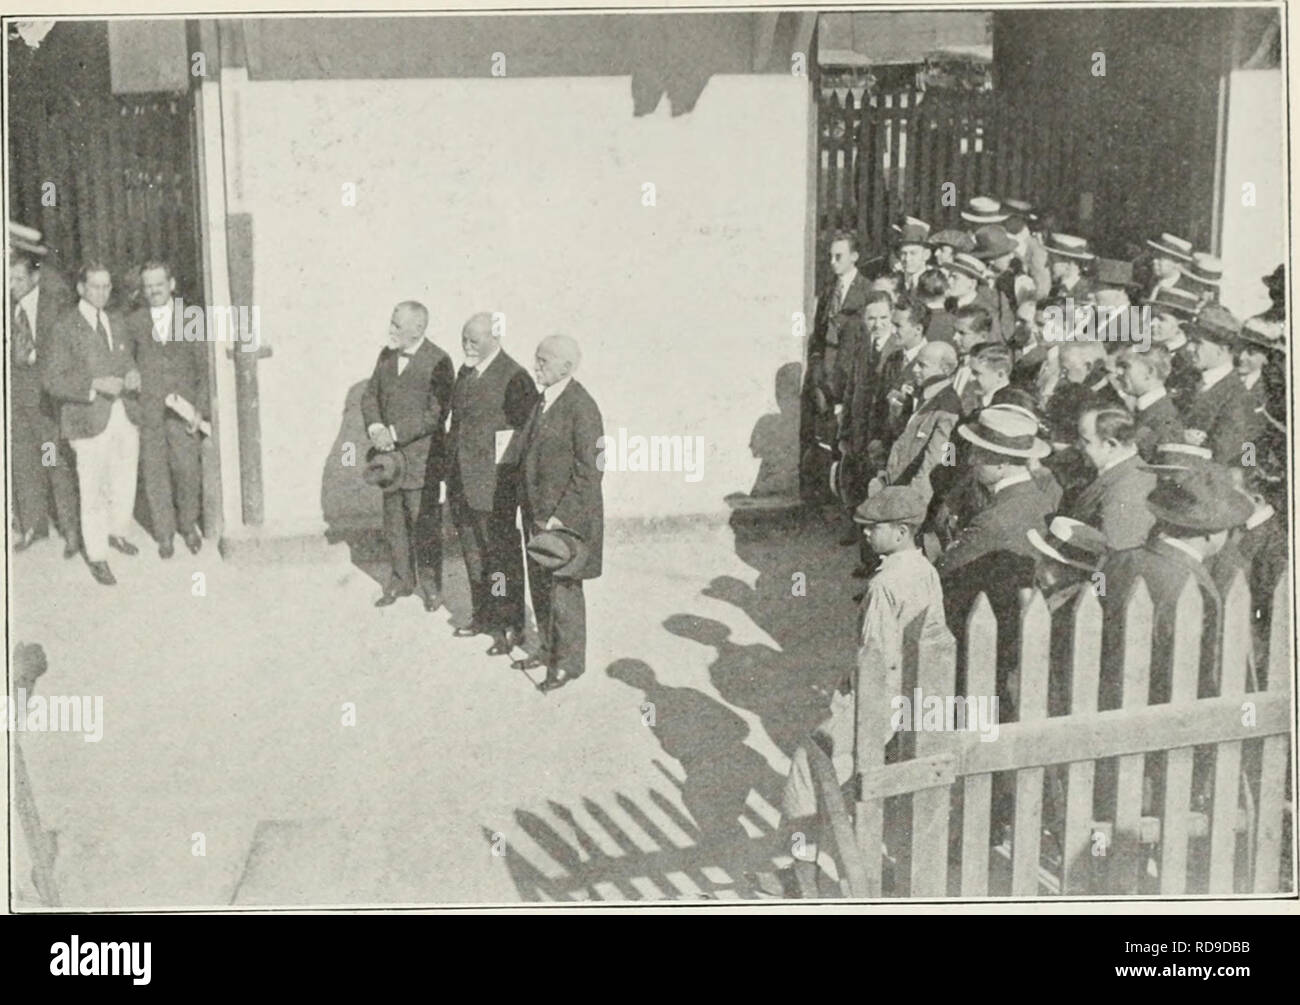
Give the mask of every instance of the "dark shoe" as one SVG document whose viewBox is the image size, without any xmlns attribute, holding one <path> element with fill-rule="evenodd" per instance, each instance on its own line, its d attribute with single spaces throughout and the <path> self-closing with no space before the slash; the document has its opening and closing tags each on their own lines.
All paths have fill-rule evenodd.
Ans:
<svg viewBox="0 0 1300 1005">
<path fill-rule="evenodd" d="M 110 536 L 107 541 L 111 547 L 125 555 L 130 556 L 134 556 L 138 554 L 138 548 L 131 542 L 121 537 L 114 536 Z"/>
<path fill-rule="evenodd" d="M 422 596 L 423 605 L 426 612 L 433 613 L 441 606 L 442 602 L 439 593 L 424 593 Z"/>
<path fill-rule="evenodd" d="M 174 554 L 174 546 L 173 542 L 170 538 L 159 543 L 159 554 L 162 559 L 170 559 Z"/>
<path fill-rule="evenodd" d="M 460 638 L 466 638 L 475 636 L 486 633 L 484 629 L 472 621 L 468 626 L 458 627 L 453 630 L 453 637 Z"/>
<path fill-rule="evenodd" d="M 858 593 L 854 594 L 852 599 L 856 603 L 861 603 L 861 602 L 865 595 L 865 590 Z"/>
<path fill-rule="evenodd" d="M 511 665 L 512 669 L 519 670 L 527 670 L 546 665 L 546 661 L 538 657 L 531 656 L 521 659 L 512 661 Z"/>
<path fill-rule="evenodd" d="M 106 561 L 89 562 L 90 571 L 95 580 L 103 585 L 115 585 L 116 581 Z"/>
<path fill-rule="evenodd" d="M 192 529 L 184 534 L 184 540 L 187 547 L 192 554 L 197 554 L 201 549 L 203 541 L 202 538 L 197 531 Z"/>
<path fill-rule="evenodd" d="M 859 565 L 853 570 L 851 575 L 855 578 L 862 579 L 867 578 L 870 574 L 870 572 L 865 565 Z"/>
<path fill-rule="evenodd" d="M 553 668 L 548 671 L 546 678 L 541 683 L 537 685 L 539 691 L 546 693 L 556 690 L 562 687 L 573 679 L 568 673 L 562 670 Z"/>
<path fill-rule="evenodd" d="M 63 552 L 63 558 L 67 560 L 75 557 L 80 553 L 81 547 L 80 543 L 76 541 L 66 541 Z"/>
<path fill-rule="evenodd" d="M 851 546 L 857 544 L 861 541 L 861 534 L 849 534 L 839 539 L 838 544 L 844 547 Z"/>
<path fill-rule="evenodd" d="M 509 655 L 513 648 L 512 644 L 509 637 L 509 633 L 502 634 L 498 633 L 493 636 L 494 640 L 493 644 L 487 651 L 487 655 Z"/>
<path fill-rule="evenodd" d="M 386 607 L 391 605 L 401 598 L 413 595 L 413 591 L 409 590 L 398 590 L 386 587 L 381 597 L 376 600 L 374 604 L 375 607 Z"/>
</svg>

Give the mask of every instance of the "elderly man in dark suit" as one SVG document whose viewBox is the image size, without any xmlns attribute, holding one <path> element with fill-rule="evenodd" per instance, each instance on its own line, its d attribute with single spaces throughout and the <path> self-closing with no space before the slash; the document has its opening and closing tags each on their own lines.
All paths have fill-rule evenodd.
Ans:
<svg viewBox="0 0 1300 1005">
<path fill-rule="evenodd" d="M 506 656 L 523 639 L 524 619 L 522 539 L 516 521 L 518 510 L 518 433 L 530 415 L 538 396 L 533 382 L 522 366 L 502 350 L 500 322 L 489 313 L 471 316 L 462 329 L 462 348 L 466 357 L 453 386 L 447 467 L 449 501 L 470 584 L 472 608 L 470 624 L 454 629 L 456 638 L 488 633 L 494 640 L 487 653 Z"/>
<path fill-rule="evenodd" d="M 160 556 L 166 560 L 174 554 L 173 539 L 178 527 L 188 549 L 196 555 L 200 549 L 201 475 L 199 424 L 210 411 L 205 343 L 185 339 L 180 304 L 174 300 L 175 280 L 167 263 L 152 261 L 141 267 L 141 284 L 146 304 L 128 318 L 136 362 L 141 374 L 141 403 L 140 446 L 144 487 Z M 194 407 L 194 419 L 186 420 L 165 404 L 173 393 Z"/>
<path fill-rule="evenodd" d="M 884 468 L 869 486 L 868 495 L 873 496 L 887 485 L 909 485 L 929 506 L 933 493 L 930 476 L 939 466 L 952 463 L 956 448 L 949 441 L 961 415 L 962 403 L 951 387 L 951 375 L 956 367 L 956 353 L 952 346 L 943 342 L 923 343 L 918 358 L 916 408 L 891 446 Z"/>
<path fill-rule="evenodd" d="M 77 288 L 80 298 L 76 308 L 63 314 L 57 323 L 44 376 L 46 389 L 60 404 L 60 431 L 76 452 L 83 542 L 91 573 L 103 586 L 116 583 L 107 561 L 107 547 L 133 557 L 139 549 L 125 537 L 131 525 L 137 482 L 140 373 L 134 358 L 129 326 L 122 316 L 105 311 L 113 286 L 108 268 L 92 262 L 81 269 Z"/>
<path fill-rule="evenodd" d="M 380 452 L 399 451 L 405 460 L 399 486 L 383 495 L 384 532 L 391 552 L 392 576 L 375 606 L 384 607 L 419 590 L 426 611 L 434 612 L 441 604 L 442 571 L 441 508 L 439 493 L 444 473 L 445 421 L 451 402 L 455 374 L 449 355 L 426 339 L 428 309 L 417 301 L 404 301 L 395 306 L 389 324 L 389 345 L 381 351 L 361 402 L 362 413 L 372 445 Z"/>
<path fill-rule="evenodd" d="M 9 410 L 16 532 L 14 551 L 19 552 L 49 535 L 49 501 L 52 494 L 56 518 L 65 542 L 64 558 L 71 558 L 80 550 L 80 531 L 75 471 L 70 446 L 59 436 L 57 406 L 42 386 L 41 372 L 49 358 L 56 320 L 74 304 L 69 287 L 54 269 L 40 267 L 46 250 L 42 245 L 11 234 L 9 256 L 11 355 Z"/>
<path fill-rule="evenodd" d="M 1189 442 L 1210 447 L 1216 462 L 1241 468 L 1245 445 L 1255 440 L 1259 426 L 1254 403 L 1234 365 L 1233 350 L 1240 331 L 1240 323 L 1228 310 L 1215 303 L 1204 308 L 1188 329 L 1194 363 L 1201 374 L 1201 384 L 1190 395 L 1183 406 L 1184 436 Z"/>
<path fill-rule="evenodd" d="M 572 377 L 582 359 L 577 342 L 565 335 L 551 335 L 538 344 L 534 371 L 542 392 L 522 436 L 523 504 L 524 524 L 531 544 L 543 532 L 569 533 L 580 541 L 570 560 L 551 570 L 538 563 L 530 549 L 528 567 L 539 640 L 538 655 L 514 664 L 522 669 L 545 664 L 548 673 L 539 687 L 544 693 L 556 689 L 585 672 L 586 623 L 583 581 L 601 575 L 603 544 L 602 450 L 604 436 L 601 412 L 584 386 Z"/>
</svg>

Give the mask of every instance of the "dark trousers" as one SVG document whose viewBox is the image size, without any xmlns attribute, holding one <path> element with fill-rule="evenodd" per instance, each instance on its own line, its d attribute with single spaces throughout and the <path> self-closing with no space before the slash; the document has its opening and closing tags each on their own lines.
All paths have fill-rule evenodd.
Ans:
<svg viewBox="0 0 1300 1005">
<path fill-rule="evenodd" d="M 578 677 L 584 672 L 586 639 L 585 598 L 582 579 L 556 577 L 529 557 L 528 564 L 530 590 L 539 636 L 539 648 L 536 656 L 551 668 L 563 670 L 571 677 Z"/>
<path fill-rule="evenodd" d="M 524 617 L 522 537 L 515 523 L 514 513 L 488 512 L 471 509 L 462 497 L 454 493 L 452 499 L 452 514 L 465 563 L 471 591 L 472 619 L 475 625 L 489 632 L 503 632 L 507 629 L 523 630 Z"/>
<path fill-rule="evenodd" d="M 201 502 L 201 488 L 200 433 L 189 434 L 183 421 L 167 416 L 158 424 L 151 423 L 140 427 L 140 447 L 143 482 L 151 516 L 153 536 L 160 542 L 170 542 L 178 529 L 185 535 L 200 524 Z"/>
<path fill-rule="evenodd" d="M 10 419 L 15 519 L 19 533 L 31 531 L 39 533 L 48 531 L 51 494 L 59 530 L 69 544 L 80 545 L 79 502 L 73 452 L 66 440 L 58 439 L 58 422 L 38 406 L 25 407 L 11 403 Z"/>
<path fill-rule="evenodd" d="M 414 591 L 419 588 L 430 594 L 440 594 L 442 586 L 442 510 L 438 499 L 440 482 L 432 478 L 424 487 L 386 492 L 383 497 L 383 520 L 385 537 L 390 549 L 392 565 L 391 587 L 397 592 Z"/>
</svg>

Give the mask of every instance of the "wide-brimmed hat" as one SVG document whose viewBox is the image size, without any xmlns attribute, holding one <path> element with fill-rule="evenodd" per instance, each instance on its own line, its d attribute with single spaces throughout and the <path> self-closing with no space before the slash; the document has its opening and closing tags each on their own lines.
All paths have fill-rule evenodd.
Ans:
<svg viewBox="0 0 1300 1005">
<path fill-rule="evenodd" d="M 1041 553 L 1060 563 L 1090 572 L 1094 572 L 1109 548 L 1104 533 L 1078 520 L 1063 516 L 1057 516 L 1049 523 L 1046 536 L 1036 528 L 1027 529 L 1026 535 L 1032 546 Z"/>
<path fill-rule="evenodd" d="M 907 223 L 896 231 L 894 242 L 895 247 L 901 247 L 905 245 L 916 245 L 928 247 L 930 230 L 928 225 L 913 223 Z"/>
<path fill-rule="evenodd" d="M 1096 256 L 1090 251 L 1087 239 L 1078 236 L 1057 232 L 1049 235 L 1044 248 L 1048 254 L 1080 260 L 1093 260 Z"/>
<path fill-rule="evenodd" d="M 932 248 L 945 245 L 951 247 L 955 252 L 968 253 L 974 249 L 975 245 L 974 238 L 967 232 L 954 229 L 946 229 L 931 234 L 927 242 Z"/>
<path fill-rule="evenodd" d="M 1257 316 L 1248 319 L 1244 322 L 1238 335 L 1238 341 L 1269 351 L 1284 353 L 1287 352 L 1285 323 L 1269 320 Z"/>
<path fill-rule="evenodd" d="M 1147 497 L 1147 505 L 1152 514 L 1165 523 L 1188 530 L 1209 533 L 1225 530 L 1244 524 L 1254 511 L 1251 501 L 1237 489 L 1227 467 L 1212 463 L 1195 466 L 1159 479 L 1156 487 Z"/>
<path fill-rule="evenodd" d="M 1200 309 L 1201 298 L 1194 293 L 1174 287 L 1159 287 L 1152 296 L 1145 299 L 1144 303 L 1158 313 L 1168 313 L 1186 320 L 1194 318 Z"/>
<path fill-rule="evenodd" d="M 1001 209 L 1010 215 L 1020 216 L 1028 222 L 1033 222 L 1037 220 L 1036 208 L 1029 202 L 1024 200 L 1004 197 L 1001 201 Z"/>
<path fill-rule="evenodd" d="M 1180 263 L 1180 269 L 1187 278 L 1197 283 L 1208 286 L 1217 287 L 1221 284 L 1223 271 L 1222 263 L 1218 258 L 1205 253 L 1195 253 L 1190 263 Z"/>
<path fill-rule="evenodd" d="M 399 487 L 406 470 L 406 459 L 401 450 L 381 451 L 372 447 L 366 454 L 367 464 L 362 473 L 363 479 L 366 483 L 380 488 L 386 492 L 396 491 Z"/>
<path fill-rule="evenodd" d="M 1037 436 L 1038 426 L 1036 421 L 1025 414 L 1025 410 L 1016 406 L 992 405 L 981 410 L 973 423 L 964 424 L 957 427 L 958 435 L 985 451 L 1003 456 L 1021 458 L 1042 458 L 1051 453 L 1051 447 Z"/>
<path fill-rule="evenodd" d="M 1015 241 L 999 223 L 980 227 L 975 234 L 975 247 L 972 253 L 975 257 L 982 260 L 993 259 L 1013 253 L 1019 248 Z"/>
<path fill-rule="evenodd" d="M 931 225 L 927 222 L 917 217 L 905 215 L 900 222 L 891 224 L 891 230 L 896 234 L 908 227 L 913 227 L 922 229 L 928 233 L 931 229 Z"/>
<path fill-rule="evenodd" d="M 562 527 L 536 533 L 528 542 L 526 549 L 527 553 L 536 563 L 556 576 L 563 576 L 566 572 L 580 567 L 585 563 L 587 552 L 586 544 L 578 533 L 569 528 Z"/>
<path fill-rule="evenodd" d="M 1161 475 L 1171 474 L 1213 464 L 1213 453 L 1209 448 L 1180 441 L 1159 443 L 1155 448 L 1156 460 L 1150 463 L 1138 463 L 1139 468 Z"/>
<path fill-rule="evenodd" d="M 48 248 L 41 243 L 41 232 L 35 229 L 13 221 L 8 221 L 7 236 L 8 249 L 25 253 L 38 257 L 42 257 L 48 254 Z"/>
<path fill-rule="evenodd" d="M 960 213 L 962 219 L 972 223 L 981 224 L 1001 223 L 1009 214 L 1002 211 L 1001 203 L 997 200 L 986 196 L 977 196 L 970 199 Z"/>
<path fill-rule="evenodd" d="M 1226 308 L 1218 304 L 1211 303 L 1204 306 L 1196 315 L 1185 331 L 1189 339 L 1209 341 L 1224 344 L 1231 343 L 1237 339 L 1242 327 L 1240 321 Z"/>
<path fill-rule="evenodd" d="M 910 486 L 886 486 L 858 506 L 853 515 L 854 521 L 861 524 L 876 523 L 903 523 L 917 527 L 924 521 L 928 507 L 927 501 L 919 491 Z"/>
<path fill-rule="evenodd" d="M 1182 262 L 1191 262 L 1193 254 L 1193 247 L 1192 243 L 1174 235 L 1166 233 L 1162 233 L 1159 238 L 1146 240 L 1146 244 L 1156 252 L 1156 257 L 1163 257 Z"/>
<path fill-rule="evenodd" d="M 955 254 L 953 260 L 944 266 L 949 270 L 961 272 L 977 280 L 982 280 L 987 277 L 988 271 L 985 265 L 972 254 L 962 252 Z"/>
</svg>

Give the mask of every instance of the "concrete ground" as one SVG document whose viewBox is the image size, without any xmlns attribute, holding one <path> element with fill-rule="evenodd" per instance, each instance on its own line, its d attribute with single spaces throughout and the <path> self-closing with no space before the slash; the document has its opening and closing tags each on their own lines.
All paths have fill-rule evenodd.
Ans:
<svg viewBox="0 0 1300 1005">
<path fill-rule="evenodd" d="M 141 556 L 112 559 L 119 586 L 99 587 L 79 560 L 63 561 L 56 541 L 12 557 L 11 642 L 41 642 L 50 664 L 37 693 L 103 696 L 103 740 L 56 732 L 18 734 L 43 826 L 57 832 L 56 883 L 63 907 L 92 908 L 246 905 L 336 905 L 752 897 L 741 873 L 782 858 L 776 805 L 792 747 L 827 705 L 825 689 L 852 661 L 854 549 L 835 546 L 843 527 L 814 516 L 795 528 L 708 527 L 616 537 L 606 545 L 604 577 L 588 584 L 589 639 L 587 676 L 547 696 L 502 658 L 486 656 L 488 638 L 452 639 L 451 627 L 469 616 L 463 563 L 454 551 L 446 560 L 447 607 L 428 615 L 413 598 L 379 611 L 371 606 L 385 571 L 335 544 L 323 561 L 222 562 L 213 546 L 163 562 L 140 530 Z M 11 817 L 18 908 L 40 908 L 17 815 Z M 806 596 L 792 595 L 796 572 L 806 574 Z"/>
</svg>

